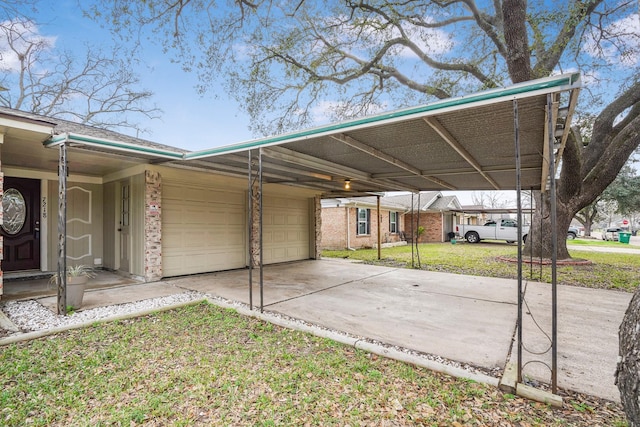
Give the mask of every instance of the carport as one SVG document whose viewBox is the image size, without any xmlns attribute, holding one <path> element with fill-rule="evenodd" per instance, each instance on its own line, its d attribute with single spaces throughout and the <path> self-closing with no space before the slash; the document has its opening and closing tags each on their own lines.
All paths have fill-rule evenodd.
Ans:
<svg viewBox="0 0 640 427">
<path fill-rule="evenodd" d="M 249 304 L 254 307 L 254 269 L 258 269 L 259 309 L 263 310 L 265 297 L 262 240 L 262 188 L 271 184 L 284 184 L 319 190 L 326 197 L 369 195 L 386 191 L 492 190 L 516 190 L 518 194 L 518 212 L 522 215 L 520 189 L 550 191 L 553 201 L 555 193 L 554 175 L 570 131 L 571 117 L 576 104 L 580 86 L 580 74 L 565 74 L 378 115 L 197 152 L 159 156 L 153 153 L 158 162 L 172 166 L 246 178 L 248 182 L 249 230 Z M 99 151 L 117 151 L 122 148 L 70 139 L 53 140 L 49 145 L 60 145 L 60 178 L 66 175 L 66 159 L 63 148 L 67 144 Z M 551 338 L 551 383 L 554 392 L 557 385 L 556 287 L 554 274 L 550 304 L 553 323 Z M 523 300 L 520 245 L 517 255 L 520 262 L 517 299 L 518 325 L 522 326 Z M 517 380 L 522 381 L 522 327 L 518 327 Z"/>
<path fill-rule="evenodd" d="M 580 88 L 580 74 L 565 74 L 374 116 L 219 148 L 185 154 L 184 160 L 171 162 L 182 166 L 194 165 L 219 173 L 248 175 L 250 256 L 252 260 L 249 271 L 249 304 L 253 309 L 253 267 L 259 270 L 259 307 L 262 312 L 264 304 L 264 275 L 262 265 L 262 187 L 271 183 L 277 183 L 321 189 L 324 197 L 367 195 L 384 191 L 495 190 L 517 190 L 518 216 L 522 217 L 521 189 L 550 191 L 552 201 L 551 221 L 555 223 L 555 173 L 570 131 L 570 124 Z M 543 353 L 550 353 L 551 363 L 537 359 L 538 351 L 527 363 L 545 364 L 550 370 L 552 392 L 557 390 L 557 297 L 554 256 L 550 302 L 552 326 L 548 332 L 551 344 Z M 524 292 L 522 281 L 522 247 L 518 245 L 519 272 L 517 301 L 518 323 L 516 374 L 518 384 L 522 381 L 524 342 L 522 334 Z"/>
</svg>

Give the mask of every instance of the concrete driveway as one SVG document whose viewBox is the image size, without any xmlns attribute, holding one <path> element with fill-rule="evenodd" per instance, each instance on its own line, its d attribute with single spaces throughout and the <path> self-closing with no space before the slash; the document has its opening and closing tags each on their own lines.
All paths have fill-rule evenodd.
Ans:
<svg viewBox="0 0 640 427">
<path fill-rule="evenodd" d="M 333 259 L 266 266 L 264 270 L 264 308 L 325 327 L 488 369 L 503 369 L 510 356 L 517 322 L 517 282 L 513 280 L 471 276 L 374 266 Z M 618 353 L 618 328 L 631 297 L 626 293 L 559 286 L 559 317 L 558 350 L 559 370 L 558 385 L 562 387 L 618 401 L 619 395 L 613 379 Z M 249 304 L 248 270 L 240 270 L 173 279 L 170 284 Z M 528 308 L 523 327 L 525 346 L 534 352 L 548 348 L 548 340 L 536 325 L 540 325 L 550 334 L 550 285 L 529 282 L 526 293 Z M 549 370 L 536 363 L 529 363 L 524 372 L 526 376 L 546 382 L 550 381 Z M 260 305 L 257 272 L 254 278 L 253 305 Z M 524 361 L 532 360 L 532 356 L 523 351 Z M 549 363 L 551 356 L 534 357 Z"/>
</svg>

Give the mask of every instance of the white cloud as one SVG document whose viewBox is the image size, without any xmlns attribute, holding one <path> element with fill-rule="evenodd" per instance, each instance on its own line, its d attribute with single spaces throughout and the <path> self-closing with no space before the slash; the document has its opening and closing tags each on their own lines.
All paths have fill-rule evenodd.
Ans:
<svg viewBox="0 0 640 427">
<path fill-rule="evenodd" d="M 380 104 L 369 104 L 366 112 L 356 111 L 355 106 L 341 101 L 322 101 L 311 109 L 311 115 L 315 125 L 320 125 L 344 118 L 353 118 L 363 116 L 364 114 L 371 115 L 384 112 L 388 107 L 388 105 Z"/>
</svg>

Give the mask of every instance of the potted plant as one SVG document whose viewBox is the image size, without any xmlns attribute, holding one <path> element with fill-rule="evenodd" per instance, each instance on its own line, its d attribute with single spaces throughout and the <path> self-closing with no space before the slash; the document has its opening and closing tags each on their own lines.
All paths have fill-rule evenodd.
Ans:
<svg viewBox="0 0 640 427">
<path fill-rule="evenodd" d="M 75 309 L 81 308 L 83 299 L 86 284 L 89 278 L 93 278 L 96 276 L 92 267 L 84 265 L 78 265 L 76 266 L 71 266 L 67 267 L 66 276 L 66 282 L 67 286 L 66 291 L 66 305 Z M 58 284 L 58 275 L 56 274 L 51 277 L 50 282 L 56 285 Z"/>
</svg>

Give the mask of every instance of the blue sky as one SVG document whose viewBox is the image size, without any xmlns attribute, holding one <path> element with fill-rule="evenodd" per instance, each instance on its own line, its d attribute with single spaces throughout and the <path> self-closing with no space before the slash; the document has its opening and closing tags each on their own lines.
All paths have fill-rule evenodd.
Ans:
<svg viewBox="0 0 640 427">
<path fill-rule="evenodd" d="M 201 97 L 195 90 L 197 79 L 195 75 L 183 71 L 178 64 L 171 63 L 158 46 L 146 44 L 140 52 L 142 61 L 150 68 L 144 67 L 138 70 L 144 88 L 154 92 L 153 102 L 163 111 L 162 119 L 141 121 L 141 127 L 151 131 L 138 136 L 156 142 L 193 150 L 202 149 L 239 142 L 253 138 L 248 126 L 248 117 L 242 113 L 236 102 L 228 97 L 221 87 L 216 98 L 210 92 Z M 37 21 L 39 25 L 40 36 L 56 37 L 55 45 L 57 49 L 66 49 L 82 52 L 86 43 L 97 45 L 113 42 L 109 32 L 99 27 L 90 19 L 83 17 L 76 0 L 41 2 L 38 7 Z M 136 131 L 124 131 L 134 136 Z"/>
</svg>

